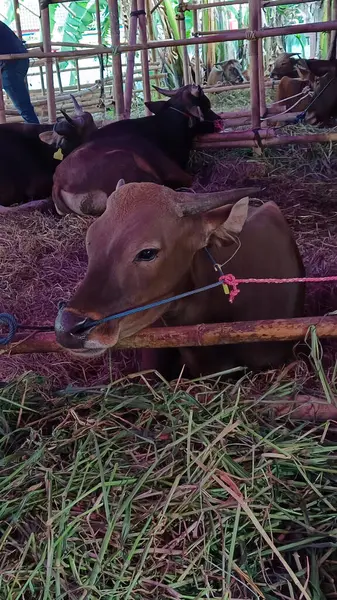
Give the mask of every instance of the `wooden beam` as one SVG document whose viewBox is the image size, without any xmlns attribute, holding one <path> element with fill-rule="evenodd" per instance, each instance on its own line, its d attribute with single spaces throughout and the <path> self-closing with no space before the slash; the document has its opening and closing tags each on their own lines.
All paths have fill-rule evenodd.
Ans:
<svg viewBox="0 0 337 600">
<path fill-rule="evenodd" d="M 319 316 L 302 318 L 210 324 L 203 324 L 191 326 L 154 328 L 147 328 L 132 337 L 124 339 L 117 344 L 114 349 L 139 348 L 196 347 L 240 343 L 247 343 L 265 341 L 294 341 L 304 339 L 310 326 L 316 326 L 317 335 L 321 338 L 337 338 L 337 316 Z M 16 335 L 13 343 L 0 349 L 4 352 L 14 354 L 60 352 L 62 349 L 56 341 L 54 333 L 21 333 Z"/>
</svg>

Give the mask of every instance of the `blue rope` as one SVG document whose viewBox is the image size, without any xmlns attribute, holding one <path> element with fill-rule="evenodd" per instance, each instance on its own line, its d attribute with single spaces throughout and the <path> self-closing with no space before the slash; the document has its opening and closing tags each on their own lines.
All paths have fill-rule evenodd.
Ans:
<svg viewBox="0 0 337 600">
<path fill-rule="evenodd" d="M 210 290 L 218 286 L 224 284 L 220 281 L 215 282 L 215 283 L 192 290 L 188 292 L 182 293 L 172 297 L 164 299 L 135 308 L 126 310 L 103 318 L 98 320 L 91 320 L 90 319 L 88 323 L 84 323 L 75 328 L 77 332 L 86 330 L 108 322 L 114 320 L 121 318 L 144 311 L 149 309 L 161 306 L 165 304 L 191 296 L 195 294 Z"/>
<path fill-rule="evenodd" d="M 16 333 L 18 328 L 18 324 L 14 316 L 10 314 L 6 313 L 0 313 L 0 325 L 4 325 L 8 329 L 8 333 L 0 336 L 0 345 L 6 345 L 10 343 L 14 337 Z"/>
</svg>

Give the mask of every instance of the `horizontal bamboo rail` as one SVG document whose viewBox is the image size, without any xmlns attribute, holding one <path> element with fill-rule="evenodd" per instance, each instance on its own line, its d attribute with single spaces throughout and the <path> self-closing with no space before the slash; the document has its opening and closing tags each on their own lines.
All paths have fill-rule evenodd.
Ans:
<svg viewBox="0 0 337 600">
<path fill-rule="evenodd" d="M 316 326 L 317 335 L 321 338 L 337 338 L 337 316 L 318 317 L 238 322 L 231 323 L 203 324 L 192 326 L 153 328 L 148 328 L 132 337 L 121 340 L 115 349 L 139 348 L 195 347 L 264 341 L 294 341 L 304 339 L 310 326 Z M 54 333 L 43 333 L 27 334 L 21 333 L 15 336 L 14 342 L 0 350 L 14 354 L 57 352 L 63 350 L 56 341 Z"/>
<path fill-rule="evenodd" d="M 194 146 L 197 149 L 213 149 L 215 150 L 223 148 L 246 147 L 248 148 L 269 147 L 280 145 L 300 144 L 319 143 L 328 143 L 337 141 L 337 133 L 327 133 L 300 135 L 282 135 L 268 138 L 268 136 L 260 135 L 261 140 L 259 144 L 254 137 L 248 136 L 239 138 L 227 137 L 229 133 L 225 132 L 221 134 L 207 134 L 207 136 L 198 137 L 195 141 Z M 238 134 L 242 132 L 228 132 Z M 260 134 L 263 130 L 260 130 Z"/>
<path fill-rule="evenodd" d="M 181 3 L 180 10 L 185 11 L 196 11 L 200 10 L 209 9 L 213 7 L 224 7 L 236 4 L 248 4 L 250 0 L 233 0 L 223 1 L 220 0 L 215 2 L 211 2 L 207 4 L 202 3 L 200 4 L 196 4 L 185 2 Z M 309 2 L 314 2 L 318 0 L 261 0 L 261 8 L 270 7 L 280 5 L 292 5 L 301 4 Z"/>
<path fill-rule="evenodd" d="M 232 84 L 213 86 L 202 86 L 205 93 L 215 93 L 230 92 L 238 90 L 248 89 L 250 88 L 250 84 L 248 81 L 247 83 L 230 85 Z M 265 87 L 273 87 L 273 84 L 274 85 L 272 81 L 267 80 L 266 82 L 265 80 Z"/>
<path fill-rule="evenodd" d="M 113 47 L 105 47 L 100 50 L 99 54 L 109 54 L 117 49 L 121 53 L 132 51 L 138 51 L 146 49 L 173 47 L 189 45 L 198 45 L 208 43 L 214 43 L 250 39 L 253 35 L 256 39 L 263 38 L 281 36 L 299 33 L 322 32 L 337 30 L 337 19 L 329 22 L 320 22 L 308 24 L 302 24 L 271 28 L 264 28 L 253 32 L 247 29 L 227 30 L 202 36 L 176 40 L 168 39 L 156 41 L 148 41 L 146 45 L 138 43 L 133 45 L 123 44 Z M 64 51 L 56 53 L 50 52 L 32 52 L 28 54 L 28 58 L 71 58 L 83 56 L 93 56 L 97 55 L 97 50 L 92 49 L 74 51 Z M 0 54 L 0 61 L 5 60 L 22 60 L 27 58 L 27 54 Z"/>
</svg>

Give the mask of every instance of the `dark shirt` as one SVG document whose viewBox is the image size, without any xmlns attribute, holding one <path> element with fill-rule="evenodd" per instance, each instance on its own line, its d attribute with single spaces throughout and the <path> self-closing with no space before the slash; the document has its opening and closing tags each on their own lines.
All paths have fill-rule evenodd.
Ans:
<svg viewBox="0 0 337 600">
<path fill-rule="evenodd" d="M 4 23 L 0 20 L 0 54 L 16 54 L 27 53 L 27 49 L 23 43 L 9 27 Z M 5 65 L 5 61 L 0 61 L 0 69 Z"/>
</svg>

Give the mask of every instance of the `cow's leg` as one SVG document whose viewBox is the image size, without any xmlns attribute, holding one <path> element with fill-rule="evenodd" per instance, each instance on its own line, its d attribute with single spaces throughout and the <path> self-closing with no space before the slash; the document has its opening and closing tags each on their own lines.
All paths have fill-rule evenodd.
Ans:
<svg viewBox="0 0 337 600">
<path fill-rule="evenodd" d="M 36 200 L 17 206 L 6 207 L 0 205 L 0 214 L 7 214 L 16 213 L 29 210 L 38 210 L 42 212 L 54 208 L 53 202 L 51 198 Z"/>
</svg>

